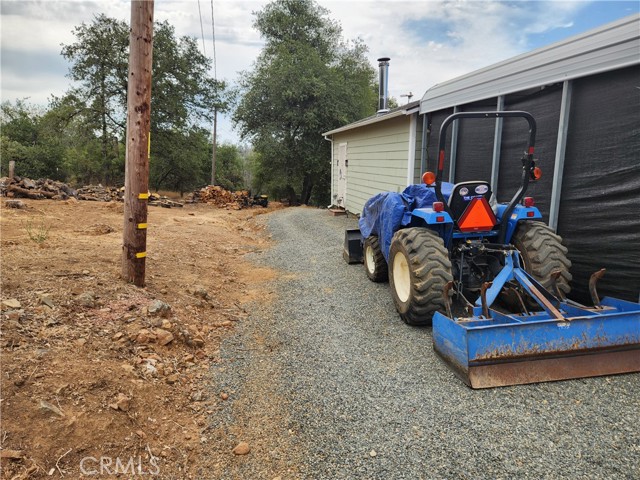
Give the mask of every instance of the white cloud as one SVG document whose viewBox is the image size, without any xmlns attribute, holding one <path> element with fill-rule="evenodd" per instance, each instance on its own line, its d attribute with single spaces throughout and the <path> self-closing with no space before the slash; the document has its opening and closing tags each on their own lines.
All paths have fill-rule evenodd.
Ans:
<svg viewBox="0 0 640 480">
<path fill-rule="evenodd" d="M 433 85 L 485 66 L 492 64 L 529 50 L 528 35 L 566 26 L 577 10 L 586 6 L 588 2 L 539 2 L 451 1 L 444 2 L 426 1 L 401 2 L 397 1 L 374 2 L 326 0 L 319 2 L 331 10 L 333 17 L 340 19 L 346 38 L 361 36 L 369 47 L 369 58 L 374 66 L 376 58 L 383 56 L 391 56 L 390 77 L 390 95 L 397 97 L 410 91 L 414 94 L 414 100 L 422 96 L 427 89 Z M 427 24 L 438 28 L 430 31 Z"/>
<path fill-rule="evenodd" d="M 59 95 L 67 89 L 68 85 L 68 80 L 64 76 L 53 74 L 41 74 L 37 76 L 31 76 L 17 75 L 13 73 L 2 73 L 2 90 L 1 97 L 2 101 L 8 100 L 13 101 L 27 98 L 29 103 L 43 105 L 47 104 L 51 94 L 55 93 Z"/>
<path fill-rule="evenodd" d="M 530 49 L 529 36 L 571 26 L 577 11 L 587 6 L 589 2 L 415 1 L 319 0 L 319 4 L 328 9 L 332 18 L 341 22 L 345 39 L 362 38 L 369 47 L 368 59 L 377 67 L 376 57 L 391 56 L 390 79 L 390 94 L 400 100 L 400 95 L 412 92 L 416 101 L 432 85 L 521 53 Z M 62 95 L 68 84 L 64 74 L 66 65 L 60 54 L 60 43 L 73 43 L 72 28 L 100 13 L 128 21 L 130 14 L 130 0 L 9 1 L 2 0 L 2 99 L 10 99 L 30 96 L 32 101 L 45 103 L 50 94 Z M 252 12 L 262 10 L 267 0 L 215 0 L 214 5 L 218 77 L 233 83 L 241 70 L 250 69 L 264 43 L 252 26 L 254 19 Z M 202 49 L 200 18 L 197 0 L 155 0 L 155 20 L 167 20 L 175 26 L 177 34 L 195 36 Z M 200 0 L 206 54 L 212 58 L 211 1 Z M 227 140 L 235 141 L 229 121 L 225 120 L 221 125 L 221 135 L 227 135 Z M 48 61 L 28 60 L 31 55 L 49 56 Z M 16 52 L 23 56 L 22 61 L 16 59 Z M 41 72 L 33 71 L 40 64 Z"/>
</svg>

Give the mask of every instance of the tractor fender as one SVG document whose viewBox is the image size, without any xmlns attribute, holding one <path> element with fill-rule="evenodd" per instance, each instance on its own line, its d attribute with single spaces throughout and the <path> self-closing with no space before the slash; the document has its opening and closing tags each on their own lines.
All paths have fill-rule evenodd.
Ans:
<svg viewBox="0 0 640 480">
<path fill-rule="evenodd" d="M 428 225 L 432 225 L 453 224 L 453 221 L 450 215 L 445 211 L 440 212 L 436 212 L 431 208 L 425 207 L 427 208 L 420 208 L 412 210 L 412 216 L 422 219 Z"/>
<path fill-rule="evenodd" d="M 447 249 L 453 236 L 454 221 L 447 211 L 438 212 L 434 211 L 433 208 L 426 207 L 415 209 L 411 212 L 412 216 L 410 226 L 415 227 L 425 227 L 435 231 L 442 239 Z"/>
<path fill-rule="evenodd" d="M 512 212 L 508 222 L 505 239 L 505 243 L 512 244 L 512 238 L 519 223 L 526 220 L 541 220 L 542 216 L 537 207 L 526 207 L 523 205 L 517 204 Z M 499 204 L 497 207 L 497 217 L 501 218 L 507 206 L 506 204 Z"/>
</svg>

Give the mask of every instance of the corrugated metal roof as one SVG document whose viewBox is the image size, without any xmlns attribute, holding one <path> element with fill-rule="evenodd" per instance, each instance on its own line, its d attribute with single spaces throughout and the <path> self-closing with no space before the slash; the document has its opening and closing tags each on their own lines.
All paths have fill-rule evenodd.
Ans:
<svg viewBox="0 0 640 480">
<path fill-rule="evenodd" d="M 374 115 L 358 121 L 333 130 L 323 133 L 324 136 L 331 135 L 357 128 L 404 115 L 408 115 L 416 112 L 421 101 L 417 100 L 395 108 L 382 115 Z"/>
<path fill-rule="evenodd" d="M 565 40 L 521 55 L 434 86 L 427 91 L 420 102 L 420 110 L 421 114 L 541 86 L 634 65 L 640 64 L 640 14 L 635 14 Z"/>
</svg>

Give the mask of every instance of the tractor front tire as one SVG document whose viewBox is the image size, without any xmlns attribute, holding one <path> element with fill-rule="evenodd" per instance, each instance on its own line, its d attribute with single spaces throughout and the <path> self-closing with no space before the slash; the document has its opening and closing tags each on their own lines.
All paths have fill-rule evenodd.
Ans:
<svg viewBox="0 0 640 480">
<path fill-rule="evenodd" d="M 374 282 L 386 282 L 388 279 L 388 269 L 386 261 L 381 250 L 379 238 L 378 236 L 369 236 L 364 243 L 364 264 L 367 275 L 370 280 Z"/>
<path fill-rule="evenodd" d="M 392 240 L 389 257 L 389 277 L 393 300 L 400 316 L 407 324 L 415 326 L 426 326 L 431 325 L 433 316 L 437 310 L 445 310 L 444 288 L 447 283 L 452 280 L 451 265 L 448 253 L 441 238 L 434 232 L 425 228 L 408 228 L 397 231 Z"/>
<path fill-rule="evenodd" d="M 557 286 L 564 296 L 568 295 L 571 289 L 570 284 L 572 277 L 570 271 L 571 263 L 567 256 L 568 249 L 562 245 L 562 238 L 553 232 L 551 228 L 542 222 L 522 222 L 518 226 L 512 240 L 513 245 L 519 250 L 524 263 L 524 269 L 531 275 L 551 293 L 557 295 L 553 285 L 553 280 L 551 274 L 555 271 L 561 272 L 557 280 Z"/>
</svg>

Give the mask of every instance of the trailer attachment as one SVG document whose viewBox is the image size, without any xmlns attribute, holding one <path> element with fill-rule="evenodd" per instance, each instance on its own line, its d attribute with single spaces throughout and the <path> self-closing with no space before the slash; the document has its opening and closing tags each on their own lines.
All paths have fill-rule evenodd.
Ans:
<svg viewBox="0 0 640 480">
<path fill-rule="evenodd" d="M 568 300 L 561 300 L 553 296 L 518 266 L 518 259 L 507 258 L 506 266 L 495 279 L 493 285 L 485 287 L 483 293 L 474 307 L 472 317 L 448 317 L 438 312 L 433 316 L 433 341 L 435 351 L 456 373 L 471 388 L 486 388 L 616 374 L 640 372 L 640 304 L 607 297 L 599 301 L 597 306 L 587 307 Z M 489 308 L 506 281 L 516 281 L 538 302 L 541 311 L 527 311 L 516 314 L 508 314 Z"/>
</svg>

